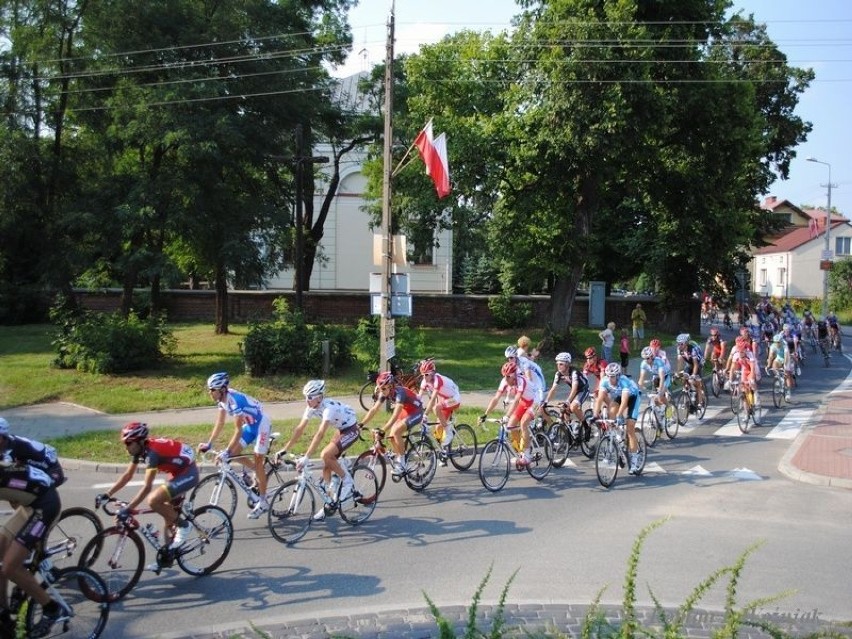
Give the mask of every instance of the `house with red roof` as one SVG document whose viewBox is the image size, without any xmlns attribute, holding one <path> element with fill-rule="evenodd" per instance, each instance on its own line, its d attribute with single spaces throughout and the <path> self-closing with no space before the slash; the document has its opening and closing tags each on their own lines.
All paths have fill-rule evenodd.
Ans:
<svg viewBox="0 0 852 639">
<path fill-rule="evenodd" d="M 752 292 L 782 298 L 822 298 L 823 274 L 820 263 L 824 262 L 826 215 L 825 209 L 801 209 L 788 201 L 769 196 L 761 206 L 775 215 L 782 216 L 786 224 L 780 233 L 766 239 L 767 245 L 754 250 L 752 254 L 751 271 Z M 830 242 L 831 260 L 852 259 L 852 224 L 849 219 L 835 212 L 831 215 Z"/>
</svg>

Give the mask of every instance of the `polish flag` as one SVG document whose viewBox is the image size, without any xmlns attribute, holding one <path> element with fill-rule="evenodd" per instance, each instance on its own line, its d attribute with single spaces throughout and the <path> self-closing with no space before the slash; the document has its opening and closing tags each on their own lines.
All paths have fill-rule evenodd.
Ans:
<svg viewBox="0 0 852 639">
<path fill-rule="evenodd" d="M 431 178 L 434 184 L 439 198 L 443 198 L 451 193 L 445 133 L 441 133 L 437 138 L 433 137 L 432 122 L 431 118 L 424 128 L 418 135 L 414 142 L 425 164 L 426 172 Z"/>
<path fill-rule="evenodd" d="M 810 218 L 809 223 L 810 237 L 813 238 L 817 237 L 819 233 L 818 227 L 818 223 L 816 218 Z"/>
</svg>

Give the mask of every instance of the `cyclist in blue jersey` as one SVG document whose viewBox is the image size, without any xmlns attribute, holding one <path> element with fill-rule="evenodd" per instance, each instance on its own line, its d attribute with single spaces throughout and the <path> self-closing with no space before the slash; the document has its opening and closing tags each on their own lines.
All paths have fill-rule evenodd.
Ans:
<svg viewBox="0 0 852 639">
<path fill-rule="evenodd" d="M 705 394 L 703 381 L 701 375 L 703 367 L 704 359 L 703 351 L 697 343 L 692 341 L 688 333 L 683 333 L 677 336 L 676 341 L 678 353 L 677 366 L 679 372 L 683 371 L 686 375 L 686 379 L 696 392 L 696 402 L 699 406 L 703 406 L 705 402 Z"/>
<path fill-rule="evenodd" d="M 628 443 L 629 474 L 635 474 L 639 471 L 638 442 L 635 431 L 635 424 L 638 417 L 641 398 L 641 392 L 639 386 L 631 379 L 623 374 L 622 368 L 619 363 L 614 362 L 607 365 L 605 375 L 600 384 L 594 410 L 596 418 L 600 415 L 604 400 L 608 401 L 610 414 L 615 416 L 617 423 L 626 424 L 626 432 Z"/>
<path fill-rule="evenodd" d="M 234 432 L 226 449 L 219 456 L 222 461 L 227 461 L 254 442 L 254 470 L 260 499 L 247 517 L 255 520 L 270 509 L 266 496 L 267 480 L 264 466 L 266 457 L 270 444 L 271 420 L 264 412 L 261 403 L 252 397 L 229 387 L 229 375 L 225 372 L 218 372 L 210 376 L 207 381 L 207 387 L 212 399 L 217 402 L 218 410 L 212 433 L 208 441 L 197 446 L 201 453 L 210 450 L 223 428 L 228 416 L 234 416 Z"/>
<path fill-rule="evenodd" d="M 664 407 L 668 403 L 666 390 L 670 387 L 672 379 L 670 363 L 660 357 L 655 355 L 653 349 L 649 346 L 642 348 L 641 354 L 642 360 L 640 367 L 640 373 L 637 385 L 642 388 L 645 382 L 645 376 L 649 374 L 651 384 L 655 386 L 654 391 L 657 392 L 657 404 L 655 408 Z"/>
</svg>

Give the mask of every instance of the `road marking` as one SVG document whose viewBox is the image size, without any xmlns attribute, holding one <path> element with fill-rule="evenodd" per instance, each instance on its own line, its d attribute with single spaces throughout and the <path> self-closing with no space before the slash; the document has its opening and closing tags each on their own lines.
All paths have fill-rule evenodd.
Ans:
<svg viewBox="0 0 852 639">
<path fill-rule="evenodd" d="M 667 474 L 667 471 L 661 467 L 658 463 L 654 462 L 646 464 L 641 474 Z"/>
<path fill-rule="evenodd" d="M 92 488 L 99 489 L 108 489 L 112 487 L 114 483 L 110 482 L 111 483 L 100 483 L 92 485 Z M 143 486 L 145 481 L 138 480 L 136 481 L 130 481 L 125 485 L 130 487 Z M 154 485 L 160 485 L 167 483 L 161 479 L 157 479 L 154 481 Z"/>
<path fill-rule="evenodd" d="M 766 435 L 766 438 L 775 439 L 794 439 L 801 430 L 803 426 L 811 420 L 813 414 L 813 410 L 803 409 L 794 409 L 789 411 L 779 424 Z"/>
<path fill-rule="evenodd" d="M 736 468 L 730 471 L 730 475 L 738 479 L 747 480 L 758 481 L 762 481 L 763 479 L 760 475 L 753 471 L 745 467 L 741 468 Z"/>
<path fill-rule="evenodd" d="M 726 425 L 719 428 L 713 433 L 715 436 L 726 437 L 739 437 L 743 435 L 739 427 L 737 417 L 730 421 Z"/>
<path fill-rule="evenodd" d="M 681 471 L 681 475 L 706 476 L 712 476 L 712 473 L 704 468 L 700 465 L 697 465 L 685 471 Z"/>
</svg>

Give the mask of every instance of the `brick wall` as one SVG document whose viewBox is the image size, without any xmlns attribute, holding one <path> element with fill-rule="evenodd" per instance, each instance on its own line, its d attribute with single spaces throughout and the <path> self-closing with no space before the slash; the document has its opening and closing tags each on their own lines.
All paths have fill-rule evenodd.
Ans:
<svg viewBox="0 0 852 639">
<path fill-rule="evenodd" d="M 471 295 L 417 294 L 413 296 L 411 324 L 415 326 L 458 328 L 470 328 L 494 326 L 487 303 L 490 296 Z M 630 315 L 637 302 L 641 301 L 648 318 L 647 328 L 673 333 L 685 331 L 699 332 L 700 304 L 694 299 L 675 309 L 661 309 L 656 301 L 650 298 L 609 297 L 605 304 L 606 321 L 615 321 L 619 328 L 630 326 Z M 305 292 L 305 316 L 310 321 L 321 321 L 334 324 L 353 324 L 370 313 L 370 295 L 366 292 Z M 170 290 L 162 292 L 162 301 L 170 321 L 214 321 L 215 292 L 211 290 Z M 284 296 L 293 306 L 294 292 L 280 291 L 228 291 L 229 320 L 236 322 L 271 318 L 273 300 Z M 119 309 L 121 291 L 115 289 L 102 290 L 79 290 L 75 292 L 81 305 L 92 310 L 109 312 Z M 517 296 L 518 300 L 532 304 L 534 311 L 528 327 L 544 327 L 548 322 L 549 296 Z M 571 325 L 586 326 L 588 321 L 588 297 L 578 297 L 574 303 Z"/>
</svg>

